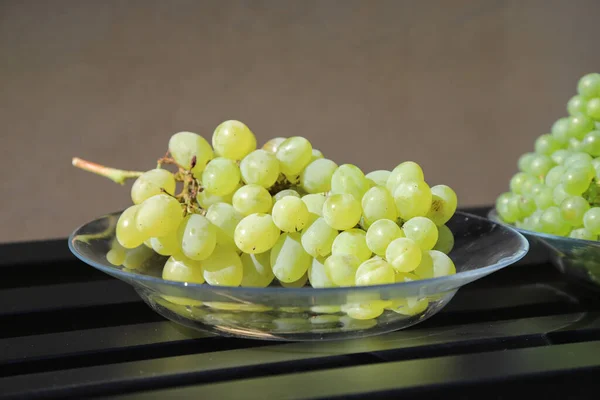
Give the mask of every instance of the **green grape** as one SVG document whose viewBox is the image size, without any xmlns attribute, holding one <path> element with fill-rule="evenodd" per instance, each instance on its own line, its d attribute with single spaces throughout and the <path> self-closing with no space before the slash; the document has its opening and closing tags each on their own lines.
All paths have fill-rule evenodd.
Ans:
<svg viewBox="0 0 600 400">
<path fill-rule="evenodd" d="M 319 217 L 302 232 L 301 237 L 301 242 L 306 252 L 314 257 L 324 257 L 330 254 L 332 250 L 333 243 L 338 235 L 338 231 L 328 225 L 326 221 L 323 218 Z"/>
<path fill-rule="evenodd" d="M 245 216 L 256 213 L 268 213 L 271 209 L 273 205 L 271 194 L 264 187 L 253 184 L 249 184 L 243 186 L 234 193 L 232 200 L 232 204 L 235 210 L 242 215 Z"/>
<path fill-rule="evenodd" d="M 362 211 L 360 203 L 350 194 L 345 193 L 343 194 L 336 194 L 328 197 L 323 206 L 323 216 L 326 222 L 333 228 L 339 230 L 345 230 L 350 229 L 357 225 L 361 217 Z"/>
<path fill-rule="evenodd" d="M 540 154 L 551 156 L 556 150 L 560 149 L 560 145 L 556 139 L 550 134 L 545 134 L 538 137 L 535 142 L 535 151 Z"/>
<path fill-rule="evenodd" d="M 394 221 L 386 219 L 380 219 L 371 225 L 368 229 L 366 235 L 366 243 L 369 249 L 374 253 L 380 256 L 384 256 L 389 244 L 394 240 L 398 238 L 404 237 L 404 233 L 402 230 Z"/>
<path fill-rule="evenodd" d="M 588 102 L 586 106 L 586 115 L 596 121 L 600 121 L 600 98 L 593 98 L 588 101 Z"/>
<path fill-rule="evenodd" d="M 548 173 L 545 178 L 545 182 L 546 186 L 553 189 L 555 187 L 561 182 L 562 175 L 564 174 L 565 170 L 565 169 L 562 165 L 558 165 L 554 167 L 553 167 Z"/>
<path fill-rule="evenodd" d="M 271 215 L 265 214 L 252 214 L 243 218 L 236 227 L 234 233 L 234 237 L 235 243 L 239 249 L 246 253 L 253 254 L 262 253 L 271 249 L 275 244 L 279 238 L 280 234 L 280 230 L 273 222 Z"/>
<path fill-rule="evenodd" d="M 544 210 L 554 205 L 553 191 L 550 187 L 539 184 L 541 186 L 539 191 L 534 196 L 534 202 L 538 209 Z"/>
<path fill-rule="evenodd" d="M 309 212 L 305 203 L 299 198 L 292 196 L 287 196 L 277 201 L 272 208 L 272 217 L 273 221 L 278 228 L 284 232 L 297 232 L 302 230 L 307 224 L 309 220 Z"/>
<path fill-rule="evenodd" d="M 118 241 L 124 248 L 131 249 L 139 246 L 149 237 L 138 230 L 136 222 L 136 216 L 140 208 L 140 205 L 134 205 L 126 209 L 119 217 L 116 228 L 116 237 Z"/>
<path fill-rule="evenodd" d="M 207 164 L 214 156 L 213 150 L 208 142 L 201 136 L 191 132 L 179 132 L 170 137 L 168 146 L 170 154 L 179 165 L 186 169 L 191 169 L 194 177 L 198 178 L 205 168 Z M 195 156 L 195 163 L 192 168 L 192 164 Z"/>
<path fill-rule="evenodd" d="M 592 207 L 585 213 L 583 218 L 584 226 L 591 234 L 596 235 L 600 235 L 600 207 Z"/>
<path fill-rule="evenodd" d="M 281 172 L 287 175 L 297 175 L 310 163 L 312 156 L 312 145 L 308 140 L 302 137 L 290 137 L 280 144 L 277 149 L 276 156 L 280 163 Z"/>
<path fill-rule="evenodd" d="M 522 185 L 521 190 L 521 191 L 523 195 L 528 196 L 532 195 L 533 188 L 538 184 L 543 182 L 543 179 L 534 177 L 534 176 L 529 175 L 528 179 L 525 180 Z"/>
<path fill-rule="evenodd" d="M 362 206 L 364 221 L 367 228 L 372 224 L 378 220 L 384 219 L 395 220 L 398 218 L 398 213 L 394 199 L 385 187 L 377 186 L 368 190 L 363 197 L 361 202 Z"/>
<path fill-rule="evenodd" d="M 242 159 L 240 166 L 241 177 L 246 184 L 253 184 L 268 188 L 275 184 L 279 176 L 280 170 L 279 162 L 275 156 L 275 155 L 265 150 L 260 149 L 252 152 Z"/>
<path fill-rule="evenodd" d="M 554 163 L 558 165 L 562 165 L 567 158 L 573 153 L 568 150 L 564 149 L 559 149 L 552 154 L 551 157 Z"/>
<path fill-rule="evenodd" d="M 516 194 L 522 194 L 522 187 L 525 181 L 534 178 L 529 175 L 529 174 L 523 172 L 519 172 L 516 174 L 511 178 L 509 186 L 511 191 L 512 192 Z"/>
<path fill-rule="evenodd" d="M 169 256 L 178 255 L 182 253 L 181 242 L 178 237 L 177 232 L 172 232 L 171 234 L 161 237 L 156 238 L 156 237 L 150 239 L 151 246 L 154 251 L 159 254 L 165 256 Z"/>
<path fill-rule="evenodd" d="M 395 273 L 393 267 L 380 257 L 376 256 L 362 263 L 356 271 L 355 280 L 356 286 L 365 286 L 387 284 L 391 284 L 395 282 Z"/>
<path fill-rule="evenodd" d="M 579 152 L 583 151 L 583 145 L 581 140 L 574 138 L 570 138 L 568 144 L 568 150 L 574 152 Z"/>
<path fill-rule="evenodd" d="M 282 143 L 288 138 L 280 137 L 275 137 L 266 142 L 262 147 L 262 149 L 271 153 L 274 154 L 278 151 L 277 150 L 281 143 Z"/>
<path fill-rule="evenodd" d="M 323 153 L 320 150 L 312 148 L 312 153 L 311 162 L 318 159 L 323 159 L 324 157 Z"/>
<path fill-rule="evenodd" d="M 416 163 L 411 161 L 407 161 L 400 164 L 393 169 L 386 183 L 386 186 L 390 193 L 394 193 L 399 184 L 403 182 L 414 181 L 424 181 L 424 175 L 422 170 L 420 166 Z"/>
<path fill-rule="evenodd" d="M 600 157 L 599 157 L 592 159 L 591 163 L 594 169 L 597 170 L 600 166 Z"/>
<path fill-rule="evenodd" d="M 241 178 L 240 170 L 235 161 L 221 157 L 217 157 L 210 161 L 202 174 L 202 183 L 205 190 L 212 194 L 220 196 L 224 196 L 236 190 Z"/>
<path fill-rule="evenodd" d="M 518 167 L 521 172 L 529 172 L 531 163 L 533 159 L 537 156 L 535 153 L 526 153 L 521 156 L 520 157 L 518 161 Z"/>
<path fill-rule="evenodd" d="M 325 265 L 326 260 L 319 258 L 313 258 L 312 262 L 308 270 L 308 279 L 310 283 L 313 288 L 319 288 L 336 287 L 335 283 L 330 279 L 326 272 Z M 318 313 L 324 313 L 320 306 L 311 307 L 311 311 Z M 337 308 L 332 312 L 336 313 L 339 312 L 339 307 L 335 307 Z M 329 311 L 326 308 L 325 311 Z"/>
<path fill-rule="evenodd" d="M 506 193 L 503 193 L 497 197 L 495 205 L 496 209 L 499 209 L 505 207 L 509 204 L 510 200 L 513 196 L 513 193 L 509 192 L 504 192 Z"/>
<path fill-rule="evenodd" d="M 436 278 L 456 274 L 456 269 L 454 264 L 452 260 L 447 255 L 442 252 L 434 250 L 430 250 L 428 253 L 432 259 L 433 263 L 433 277 Z"/>
<path fill-rule="evenodd" d="M 300 194 L 296 191 L 291 189 L 286 189 L 276 193 L 273 197 L 273 203 L 274 203 L 285 197 L 289 196 L 293 196 L 299 198 L 301 198 Z"/>
<path fill-rule="evenodd" d="M 423 251 L 421 255 L 421 261 L 418 267 L 412 272 L 420 279 L 430 279 L 434 277 L 434 272 L 433 259 L 429 251 Z"/>
<path fill-rule="evenodd" d="M 372 254 L 366 242 L 366 233 L 360 229 L 352 229 L 339 233 L 332 244 L 332 254 L 351 254 L 357 257 L 362 262 L 370 258 Z"/>
<path fill-rule="evenodd" d="M 580 229 L 575 229 L 570 232 L 569 236 L 570 238 L 586 240 L 594 241 L 598 240 L 598 235 L 596 235 L 592 233 L 585 228 L 578 228 Z"/>
<path fill-rule="evenodd" d="M 200 262 L 191 260 L 183 257 L 175 257 L 171 256 L 165 263 L 162 273 L 163 280 L 201 284 L 205 282 L 203 274 L 203 270 Z"/>
<path fill-rule="evenodd" d="M 520 219 L 520 215 L 521 213 L 519 203 L 519 198 L 515 195 L 510 195 L 507 200 L 499 203 L 497 203 L 497 210 L 500 216 L 505 222 L 509 223 L 513 223 Z"/>
<path fill-rule="evenodd" d="M 122 264 L 127 270 L 131 270 L 144 271 L 148 266 L 148 261 L 151 260 L 154 254 L 153 250 L 145 246 L 139 246 L 129 250 L 126 253 L 125 259 Z"/>
<path fill-rule="evenodd" d="M 432 196 L 432 201 L 431 206 L 426 216 L 426 217 L 430 219 L 438 226 L 443 225 L 449 221 L 456 211 L 458 203 L 457 195 L 449 186 L 443 185 L 436 185 L 431 188 Z"/>
<path fill-rule="evenodd" d="M 385 170 L 377 170 L 369 173 L 365 176 L 366 178 L 371 180 L 374 184 L 374 186 L 385 186 L 387 185 L 387 181 L 391 173 L 391 171 Z"/>
<path fill-rule="evenodd" d="M 433 249 L 440 251 L 448 255 L 452 250 L 454 246 L 454 236 L 450 229 L 446 225 L 438 226 L 438 240 L 435 245 Z"/>
<path fill-rule="evenodd" d="M 596 97 L 600 97 L 600 74 L 596 73 L 585 74 L 579 81 L 578 84 L 578 92 L 583 98 L 588 99 Z"/>
<path fill-rule="evenodd" d="M 387 248 L 385 255 L 385 257 L 389 264 L 398 272 L 410 272 L 416 269 L 421 262 L 422 254 L 421 250 L 418 244 L 411 239 L 405 238 L 398 238 L 391 242 Z"/>
<path fill-rule="evenodd" d="M 238 212 L 234 208 L 231 204 L 223 203 L 216 203 L 209 207 L 206 214 L 206 218 L 215 226 L 217 243 L 222 246 L 235 247 L 234 236 L 235 228 L 242 219 L 244 217 Z"/>
<path fill-rule="evenodd" d="M 528 218 L 530 218 L 527 229 L 533 231 L 541 231 L 541 217 L 543 213 L 544 210 L 537 210 Z"/>
<path fill-rule="evenodd" d="M 569 138 L 568 134 L 569 126 L 569 117 L 563 117 L 556 121 L 553 125 L 551 129 L 551 133 L 558 143 L 565 144 L 567 143 Z"/>
<path fill-rule="evenodd" d="M 396 188 L 393 194 L 396 207 L 398 211 L 398 215 L 404 220 L 419 216 L 426 216 L 432 206 L 432 193 L 430 187 L 423 181 L 408 181 L 406 182 L 401 182 Z"/>
<path fill-rule="evenodd" d="M 575 95 L 568 101 L 567 106 L 567 110 L 570 115 L 585 115 L 586 111 L 587 101 L 581 96 Z"/>
<path fill-rule="evenodd" d="M 117 266 L 119 266 L 123 264 L 126 258 L 127 253 L 124 247 L 120 246 L 115 246 L 107 252 L 106 257 L 107 261 L 111 264 Z"/>
<path fill-rule="evenodd" d="M 300 185 L 306 192 L 311 194 L 325 192 L 329 191 L 331 188 L 331 183 L 332 177 L 337 168 L 337 164 L 329 159 L 321 158 L 313 161 L 303 170 L 300 176 Z"/>
<path fill-rule="evenodd" d="M 553 190 L 553 200 L 555 205 L 559 206 L 566 198 L 570 196 L 564 189 L 563 184 L 558 184 Z"/>
<path fill-rule="evenodd" d="M 595 157 L 600 156 L 600 131 L 596 130 L 590 132 L 583 138 L 582 145 L 583 150 L 587 153 Z"/>
<path fill-rule="evenodd" d="M 205 217 L 199 214 L 191 214 L 185 217 L 178 230 L 178 235 L 183 253 L 187 257 L 193 260 L 206 260 L 213 252 L 217 244 L 217 228 Z"/>
<path fill-rule="evenodd" d="M 305 286 L 308 280 L 308 273 L 306 272 L 301 278 L 296 281 L 287 283 L 285 282 L 280 282 L 281 286 L 282 286 L 286 288 L 300 288 Z"/>
<path fill-rule="evenodd" d="M 572 226 L 577 227 L 583 225 L 583 218 L 585 213 L 590 209 L 590 205 L 583 197 L 579 196 L 573 196 L 564 200 L 561 204 L 560 209 L 562 218 Z"/>
<path fill-rule="evenodd" d="M 361 262 L 355 255 L 347 253 L 342 253 L 338 254 L 333 254 L 326 259 L 324 263 L 324 269 L 327 276 L 332 283 L 336 286 L 353 286 L 355 282 L 355 274 Z"/>
<path fill-rule="evenodd" d="M 395 282 L 398 283 L 412 282 L 413 281 L 419 280 L 419 277 L 413 273 L 401 272 L 395 271 Z"/>
<path fill-rule="evenodd" d="M 301 242 L 301 237 L 299 233 L 282 233 L 271 251 L 270 257 L 273 273 L 278 280 L 283 283 L 290 283 L 299 280 L 307 271 L 312 262 L 312 258 L 303 248 Z"/>
<path fill-rule="evenodd" d="M 219 196 L 212 194 L 205 190 L 200 191 L 196 196 L 198 203 L 203 209 L 207 209 L 211 206 L 218 203 L 226 203 L 231 204 L 234 193 L 243 185 L 238 184 L 234 190 L 230 193 L 223 196 Z"/>
<path fill-rule="evenodd" d="M 570 226 L 562 217 L 560 209 L 554 206 L 545 210 L 540 219 L 540 226 L 543 232 L 545 233 L 563 236 L 568 234 L 570 230 Z"/>
<path fill-rule="evenodd" d="M 562 176 L 561 181 L 565 192 L 571 195 L 578 196 L 585 192 L 589 186 L 592 178 L 589 174 L 589 170 L 583 169 L 585 168 L 569 167 Z"/>
<path fill-rule="evenodd" d="M 183 219 L 183 214 L 182 207 L 178 200 L 166 194 L 159 194 L 145 200 L 140 206 L 135 218 L 137 229 L 147 237 L 158 237 L 165 236 L 175 231 Z"/>
<path fill-rule="evenodd" d="M 241 283 L 241 287 L 268 287 L 274 278 L 270 262 L 270 252 L 264 252 L 266 253 L 252 254 L 242 253 L 241 258 L 243 269 L 243 277 Z"/>
<path fill-rule="evenodd" d="M 384 308 L 377 305 L 378 304 L 373 305 L 369 303 L 354 303 L 348 304 L 344 307 L 344 310 L 348 316 L 354 319 L 359 320 L 371 320 L 376 318 L 380 316 L 384 312 Z"/>
<path fill-rule="evenodd" d="M 229 248 L 225 247 L 217 246 L 211 256 L 202 262 L 203 271 L 203 275 L 207 283 L 214 286 L 238 286 L 241 284 L 243 277 L 243 264 L 237 252 Z"/>
<path fill-rule="evenodd" d="M 593 120 L 583 115 L 578 115 L 569 117 L 569 122 L 568 129 L 567 133 L 570 138 L 575 138 L 580 140 L 589 132 L 594 129 L 595 126 Z"/>
<path fill-rule="evenodd" d="M 134 204 L 140 204 L 146 199 L 158 194 L 162 193 L 162 189 L 169 194 L 174 195 L 176 184 L 175 179 L 172 173 L 163 169 L 153 169 L 146 172 L 136 179 L 131 189 L 131 197 Z"/>
<path fill-rule="evenodd" d="M 233 120 L 229 120 L 221 123 L 215 130 L 212 137 L 212 144 L 215 151 L 218 156 L 227 158 L 233 160 L 240 160 L 256 149 L 257 144 L 255 135 L 251 131 L 246 125 L 239 121 Z"/>
<path fill-rule="evenodd" d="M 573 165 L 583 163 L 591 163 L 593 159 L 590 155 L 584 152 L 572 152 L 565 160 L 563 165 L 567 168 L 571 167 Z"/>
<path fill-rule="evenodd" d="M 522 196 L 517 195 L 519 200 L 520 219 L 521 219 L 530 215 L 536 210 L 536 204 L 533 198 Z"/>
<path fill-rule="evenodd" d="M 324 203 L 325 203 L 327 197 L 323 194 L 309 194 L 302 197 L 302 201 L 306 204 L 309 213 L 314 214 L 318 216 L 322 216 L 323 212 L 322 213 Z"/>
<path fill-rule="evenodd" d="M 350 164 L 345 164 L 338 167 L 333 174 L 331 178 L 331 194 L 350 194 L 359 202 L 361 201 L 364 195 L 370 187 L 369 183 L 367 179 L 359 168 Z"/>
<path fill-rule="evenodd" d="M 401 299 L 395 299 L 389 309 L 399 314 L 407 316 L 413 316 L 423 314 L 427 309 L 429 302 L 427 298 L 408 297 Z"/>
<path fill-rule="evenodd" d="M 536 177 L 544 177 L 548 172 L 554 165 L 554 164 L 551 158 L 545 155 L 538 154 L 535 158 L 533 158 L 529 166 L 530 170 L 529 169 L 530 174 Z"/>
<path fill-rule="evenodd" d="M 435 224 L 430 220 L 424 217 L 416 217 L 404 222 L 403 229 L 406 237 L 415 241 L 422 250 L 431 250 L 434 246 L 438 239 L 438 230 Z"/>
</svg>

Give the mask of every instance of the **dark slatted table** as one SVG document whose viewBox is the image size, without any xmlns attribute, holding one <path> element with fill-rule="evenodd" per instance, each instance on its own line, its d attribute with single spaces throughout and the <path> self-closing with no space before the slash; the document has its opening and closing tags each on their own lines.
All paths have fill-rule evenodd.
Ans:
<svg viewBox="0 0 600 400">
<path fill-rule="evenodd" d="M 508 398 L 532 388 L 540 398 L 595 398 L 600 387 L 600 294 L 568 283 L 551 265 L 538 262 L 515 265 L 465 287 L 440 314 L 412 328 L 380 336 L 358 340 L 314 343 L 284 343 L 224 338 L 187 330 L 163 319 L 148 308 L 128 286 L 77 261 L 68 251 L 66 240 L 0 245 L 0 398 L 105 397 L 131 399 L 192 397 L 206 399 L 243 398 L 279 398 L 390 397 L 409 396 L 413 398 Z M 480 214 L 486 210 L 470 210 Z"/>
</svg>

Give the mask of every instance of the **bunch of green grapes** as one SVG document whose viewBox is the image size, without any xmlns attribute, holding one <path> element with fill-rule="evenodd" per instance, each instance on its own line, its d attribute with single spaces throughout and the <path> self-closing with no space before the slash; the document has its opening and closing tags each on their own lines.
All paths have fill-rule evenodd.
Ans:
<svg viewBox="0 0 600 400">
<path fill-rule="evenodd" d="M 555 235 L 588 240 L 598 240 L 600 233 L 600 193 L 598 184 L 600 175 L 600 74 L 593 73 L 583 76 L 579 81 L 577 89 L 578 93 L 569 100 L 566 108 L 570 116 L 558 119 L 551 127 L 551 132 L 540 136 L 536 139 L 533 152 L 522 155 L 518 162 L 519 172 L 510 179 L 510 191 L 500 195 L 496 202 L 496 210 L 503 220 L 524 229 Z"/>
<path fill-rule="evenodd" d="M 213 133 L 212 144 L 193 132 L 179 132 L 170 137 L 167 156 L 160 158 L 158 168 L 141 173 L 122 171 L 85 163 L 82 167 L 120 182 L 129 177 L 138 177 L 131 189 L 132 205 L 121 214 L 116 227 L 117 244 L 106 255 L 111 264 L 122 265 L 127 249 L 147 248 L 168 258 L 163 269 L 163 279 L 226 286 L 265 287 L 276 282 L 285 287 L 302 287 L 308 283 L 315 288 L 388 284 L 450 275 L 456 272 L 453 262 L 447 255 L 453 247 L 454 237 L 446 224 L 457 209 L 457 196 L 450 187 L 443 185 L 430 187 L 425 181 L 421 167 L 415 162 L 403 162 L 390 171 L 378 170 L 365 175 L 358 167 L 349 164 L 339 165 L 327 158 L 303 137 L 274 138 L 258 149 L 255 135 L 245 124 L 232 120 L 221 123 Z M 421 306 L 404 301 L 401 305 L 390 302 L 348 305 L 347 314 L 360 319 L 373 318 L 387 308 L 405 310 Z"/>
</svg>

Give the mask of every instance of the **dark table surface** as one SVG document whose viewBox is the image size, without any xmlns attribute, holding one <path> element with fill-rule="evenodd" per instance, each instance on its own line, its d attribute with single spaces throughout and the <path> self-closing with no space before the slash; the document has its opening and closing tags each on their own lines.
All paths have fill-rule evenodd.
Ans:
<svg viewBox="0 0 600 400">
<path fill-rule="evenodd" d="M 460 290 L 450 304 L 436 316 L 414 327 L 380 336 L 350 341 L 293 343 L 224 338 L 192 331 L 165 320 L 145 305 L 128 285 L 103 274 L 75 259 L 69 252 L 64 240 L 0 245 L 0 398 L 106 397 L 117 398 L 270 398 L 396 397 L 427 398 L 510 398 L 530 388 L 540 398 L 596 398 L 600 384 L 600 294 L 566 281 L 550 264 L 538 261 L 522 262 L 471 284 Z M 482 214 L 484 209 L 466 210 Z"/>
</svg>

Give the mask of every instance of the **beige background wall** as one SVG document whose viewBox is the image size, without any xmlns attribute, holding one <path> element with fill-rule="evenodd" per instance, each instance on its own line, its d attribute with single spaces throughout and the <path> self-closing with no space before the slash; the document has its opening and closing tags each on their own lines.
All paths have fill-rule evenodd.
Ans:
<svg viewBox="0 0 600 400">
<path fill-rule="evenodd" d="M 554 120 L 562 115 L 580 74 L 600 70 L 598 23 L 600 0 L 581 0 L 293 1 L 75 0 L 1 0 L 0 5 L 0 153 L 0 242 L 66 236 L 75 226 L 95 216 L 124 207 L 128 202 L 128 190 L 70 167 L 70 158 L 75 155 L 125 168 L 148 169 L 165 150 L 169 134 L 183 129 L 209 135 L 221 120 L 233 118 L 245 121 L 262 141 L 273 136 L 303 135 L 338 163 L 353 162 L 365 170 L 389 168 L 408 158 L 421 163 L 431 184 L 443 182 L 455 187 L 463 205 L 488 204 L 505 188 L 519 154 L 531 147 L 534 137 L 547 131 Z"/>
</svg>

